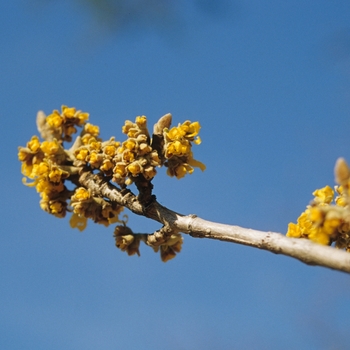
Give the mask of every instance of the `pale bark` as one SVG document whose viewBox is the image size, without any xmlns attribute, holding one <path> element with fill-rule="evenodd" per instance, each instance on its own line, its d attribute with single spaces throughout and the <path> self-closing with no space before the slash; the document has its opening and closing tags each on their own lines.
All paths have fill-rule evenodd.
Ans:
<svg viewBox="0 0 350 350">
<path fill-rule="evenodd" d="M 168 229 L 164 232 L 181 232 L 196 238 L 207 238 L 241 244 L 269 251 L 276 254 L 286 255 L 299 260 L 309 265 L 316 265 L 326 267 L 332 269 L 350 273 L 350 254 L 342 250 L 317 244 L 305 239 L 290 238 L 279 233 L 271 232 L 266 232 L 229 225 L 207 221 L 200 218 L 195 215 L 183 215 L 175 212 L 163 206 L 157 202 L 155 198 L 147 205 L 142 204 L 132 192 L 126 189 L 120 190 L 99 176 L 87 172 L 81 175 L 79 181 L 85 188 L 90 188 L 93 194 L 99 196 L 107 198 L 127 208 L 137 215 L 141 215 L 159 222 L 163 224 Z M 161 230 L 149 236 L 157 235 L 165 233 Z"/>
</svg>

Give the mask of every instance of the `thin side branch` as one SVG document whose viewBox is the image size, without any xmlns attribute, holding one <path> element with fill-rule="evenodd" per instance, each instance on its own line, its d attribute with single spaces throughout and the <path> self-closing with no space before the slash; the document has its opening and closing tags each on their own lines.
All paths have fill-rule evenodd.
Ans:
<svg viewBox="0 0 350 350">
<path fill-rule="evenodd" d="M 207 238 L 246 245 L 295 258 L 309 265 L 314 265 L 321 266 L 340 271 L 350 273 L 350 254 L 344 251 L 315 243 L 305 239 L 300 239 L 290 238 L 278 233 L 261 231 L 207 221 L 199 218 L 194 215 L 182 215 L 171 210 L 161 205 L 154 199 L 148 206 L 144 206 L 132 192 L 128 190 L 120 190 L 99 176 L 87 172 L 80 176 L 80 183 L 87 188 L 89 188 L 96 194 L 114 201 L 130 210 L 135 214 L 144 216 L 159 222 L 172 229 L 192 236 L 196 238 Z"/>
</svg>

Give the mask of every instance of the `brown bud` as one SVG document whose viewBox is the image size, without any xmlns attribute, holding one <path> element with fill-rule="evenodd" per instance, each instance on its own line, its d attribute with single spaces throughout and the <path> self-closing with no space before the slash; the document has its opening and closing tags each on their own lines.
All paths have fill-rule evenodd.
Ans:
<svg viewBox="0 0 350 350">
<path fill-rule="evenodd" d="M 154 126 L 153 130 L 153 134 L 158 135 L 162 135 L 164 128 L 169 128 L 171 124 L 172 120 L 172 115 L 169 113 L 160 118 L 156 124 Z"/>
<path fill-rule="evenodd" d="M 344 158 L 338 158 L 338 161 L 337 159 L 335 167 L 334 171 L 335 175 L 335 180 L 338 184 L 343 185 L 345 185 L 348 181 L 350 178 L 350 170 Z"/>
<path fill-rule="evenodd" d="M 39 131 L 40 135 L 44 140 L 48 140 L 48 141 L 52 140 L 52 133 L 50 130 L 50 129 L 46 123 L 46 116 L 44 112 L 43 111 L 39 111 L 37 114 L 36 122 L 38 131 Z"/>
</svg>

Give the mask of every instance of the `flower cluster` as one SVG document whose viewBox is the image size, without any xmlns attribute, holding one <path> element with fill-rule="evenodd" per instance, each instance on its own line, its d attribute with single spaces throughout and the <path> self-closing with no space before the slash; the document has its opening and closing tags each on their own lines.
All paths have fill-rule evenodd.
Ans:
<svg viewBox="0 0 350 350">
<path fill-rule="evenodd" d="M 86 226 L 88 217 L 96 223 L 102 224 L 108 226 L 113 223 L 120 222 L 119 215 L 123 209 L 123 207 L 114 202 L 105 199 L 100 197 L 96 197 L 91 194 L 91 191 L 83 187 L 79 187 L 75 189 L 74 195 L 72 195 L 70 204 L 73 210 L 73 214 L 71 218 L 70 223 L 73 228 L 76 227 L 82 231 Z"/>
<path fill-rule="evenodd" d="M 289 222 L 287 236 L 297 238 L 306 238 L 323 245 L 331 245 L 333 242 L 337 248 L 344 249 L 350 252 L 350 209 L 349 205 L 350 191 L 350 171 L 343 159 L 339 159 L 335 167 L 336 179 L 340 186 L 335 186 L 335 192 L 330 186 L 326 186 L 313 192 L 314 199 L 306 209 L 299 217 L 296 224 Z M 334 198 L 335 193 L 338 195 Z"/>
<path fill-rule="evenodd" d="M 125 225 L 118 225 L 115 229 L 114 234 L 116 247 L 123 251 L 128 252 L 126 253 L 130 256 L 136 254 L 140 256 L 139 248 L 142 234 L 136 235 L 134 235 L 132 230 L 128 227 Z"/>
<path fill-rule="evenodd" d="M 175 176 L 179 179 L 185 176 L 187 173 L 192 174 L 194 170 L 193 167 L 199 167 L 203 172 L 205 169 L 205 165 L 193 158 L 192 147 L 192 142 L 198 145 L 202 142 L 198 135 L 200 128 L 200 124 L 196 122 L 185 121 L 182 125 L 180 124 L 176 127 L 171 128 L 170 130 L 166 129 L 164 130 L 165 152 L 165 157 L 167 160 L 165 164 L 168 168 L 166 173 L 170 176 Z"/>
<path fill-rule="evenodd" d="M 76 127 L 80 127 L 85 124 L 89 117 L 89 113 L 85 113 L 73 107 L 61 106 L 61 112 L 54 110 L 51 114 L 46 117 L 45 122 L 45 131 L 47 135 L 45 138 L 54 138 L 61 141 L 66 141 L 70 142 L 72 139 L 72 135 L 76 133 L 77 129 Z"/>
<path fill-rule="evenodd" d="M 116 247 L 123 251 L 127 252 L 128 255 L 140 254 L 139 250 L 140 242 L 143 241 L 147 244 L 147 235 L 141 234 L 134 234 L 132 230 L 124 224 L 116 226 L 114 233 Z M 160 252 L 161 261 L 166 262 L 174 258 L 176 254 L 180 252 L 182 248 L 183 238 L 180 234 L 172 234 L 165 242 L 159 245 L 153 246 L 153 250 L 156 252 Z"/>
<path fill-rule="evenodd" d="M 104 142 L 96 136 L 94 136 L 90 133 L 86 133 L 86 134 L 75 142 L 73 149 L 74 165 L 79 167 L 84 166 L 89 166 L 93 170 L 97 169 L 101 171 L 104 175 L 109 176 L 113 175 L 113 168 L 115 167 L 115 163 L 114 159 L 117 152 L 118 147 L 120 146 L 120 142 L 116 141 L 113 136 L 107 141 Z"/>
<path fill-rule="evenodd" d="M 80 169 L 77 165 L 71 151 L 63 148 L 63 141 L 72 141 L 72 134 L 77 132 L 77 127 L 82 127 L 81 135 L 76 139 L 80 142 L 84 142 L 95 148 L 101 147 L 101 143 L 98 137 L 99 131 L 98 127 L 86 122 L 89 115 L 73 108 L 62 106 L 62 113 L 56 110 L 46 117 L 42 112 L 38 114 L 38 129 L 45 141 L 40 141 L 38 136 L 33 136 L 25 147 L 19 147 L 18 157 L 22 164 L 22 174 L 34 182 L 28 183 L 25 178 L 23 182 L 28 186 L 35 186 L 41 197 L 40 206 L 43 210 L 57 217 L 64 218 L 67 212 L 73 212 L 70 222 L 71 226 L 83 230 L 86 226 L 87 219 L 91 218 L 94 222 L 106 225 L 119 221 L 118 214 L 122 211 L 123 207 L 99 197 L 87 196 L 88 190 L 78 186 L 77 180 Z M 68 190 L 65 183 L 68 179 L 76 188 L 72 190 Z"/>
<path fill-rule="evenodd" d="M 148 181 L 152 180 L 157 173 L 156 168 L 164 165 L 168 167 L 167 174 L 181 179 L 187 173 L 192 174 L 195 167 L 199 167 L 202 171 L 205 170 L 205 165 L 200 162 L 193 159 L 192 146 L 192 142 L 196 144 L 200 144 L 200 138 L 197 136 L 199 132 L 200 126 L 198 122 L 192 123 L 188 121 L 177 127 L 170 129 L 164 128 L 163 135 L 164 138 L 161 149 L 154 147 L 153 140 L 150 136 L 147 126 L 147 118 L 144 116 L 137 116 L 134 122 L 127 120 L 122 128 L 122 132 L 128 136 L 127 140 L 122 143 L 115 141 L 113 137 L 108 141 L 102 143 L 89 133 L 83 136 L 79 144 L 77 142 L 74 152 L 76 166 L 88 165 L 93 169 L 98 169 L 106 175 L 112 177 L 112 181 L 121 186 L 129 185 L 141 176 Z"/>
<path fill-rule="evenodd" d="M 98 193 L 94 193 L 80 177 L 85 173 L 95 174 L 106 183 L 113 182 L 115 187 L 120 190 L 137 181 L 144 185 L 138 188 L 140 193 L 145 186 L 152 190 L 150 183 L 157 173 L 156 167 L 167 166 L 167 174 L 179 179 L 194 172 L 193 167 L 198 167 L 203 171 L 206 166 L 193 158 L 192 145 L 201 143 L 199 136 L 200 123 L 187 121 L 171 128 L 171 114 L 166 114 L 155 124 L 152 136 L 147 127 L 147 117 L 137 116 L 134 122 L 127 120 L 121 130 L 128 138 L 123 142 L 116 141 L 114 137 L 104 141 L 99 136 L 99 127 L 88 122 L 89 114 L 72 107 L 62 106 L 61 111 L 55 110 L 47 116 L 42 112 L 38 112 L 37 125 L 42 141 L 34 135 L 25 147 L 19 147 L 18 157 L 22 164 L 22 174 L 26 177 L 23 181 L 27 186 L 35 187 L 41 198 L 40 205 L 43 210 L 57 217 L 64 218 L 67 212 L 71 212 L 70 225 L 82 231 L 86 226 L 88 219 L 107 226 L 117 222 L 123 222 L 125 226 L 117 226 L 115 233 L 117 247 L 131 255 L 139 253 L 139 245 L 141 240 L 160 252 L 163 262 L 171 259 L 181 250 L 182 236 L 174 233 L 159 245 L 153 247 L 142 234 L 134 234 L 126 228 L 125 221 L 120 221 L 119 216 L 124 207 L 116 202 Z M 69 149 L 64 147 L 64 143 L 74 141 Z M 26 178 L 34 180 L 28 184 Z M 80 134 L 73 138 L 80 128 Z"/>
<path fill-rule="evenodd" d="M 131 184 L 137 177 L 142 176 L 149 181 L 156 175 L 156 166 L 161 167 L 161 162 L 157 150 L 154 150 L 151 145 L 151 139 L 147 127 L 147 120 L 145 116 L 138 116 L 134 123 L 128 120 L 124 124 L 122 131 L 128 137 L 118 149 L 115 159 L 116 166 L 113 170 L 113 181 L 119 184 Z"/>
<path fill-rule="evenodd" d="M 45 211 L 57 217 L 63 218 L 66 214 L 67 206 L 67 200 L 70 194 L 64 184 L 65 179 L 70 175 L 60 164 L 64 162 L 66 156 L 62 147 L 56 140 L 50 141 L 45 141 L 41 143 L 37 136 L 33 136 L 31 140 L 27 143 L 26 147 L 20 147 L 18 157 L 22 164 L 22 174 L 34 181 L 28 184 L 24 178 L 23 182 L 28 186 L 35 187 L 41 198 L 40 207 Z"/>
<path fill-rule="evenodd" d="M 176 256 L 176 254 L 180 252 L 182 248 L 183 238 L 180 234 L 172 234 L 169 238 L 165 243 L 155 247 L 153 247 L 154 251 L 156 252 L 160 251 L 161 261 L 166 262 L 172 259 Z"/>
</svg>

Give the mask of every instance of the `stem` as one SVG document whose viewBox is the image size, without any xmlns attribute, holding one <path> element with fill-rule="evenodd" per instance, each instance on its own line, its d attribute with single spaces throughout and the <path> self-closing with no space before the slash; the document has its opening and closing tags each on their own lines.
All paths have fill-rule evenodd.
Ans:
<svg viewBox="0 0 350 350">
<path fill-rule="evenodd" d="M 127 208 L 137 215 L 144 216 L 159 222 L 175 231 L 180 231 L 193 237 L 198 238 L 207 238 L 245 245 L 269 251 L 273 253 L 289 256 L 309 265 L 317 265 L 344 272 L 350 273 L 350 254 L 342 250 L 314 243 L 306 239 L 289 238 L 279 233 L 271 232 L 266 232 L 229 225 L 207 221 L 192 215 L 182 215 L 167 208 L 158 203 L 155 199 L 147 206 L 143 205 L 131 191 L 119 189 L 108 182 L 102 176 L 87 172 L 81 175 L 79 180 L 82 185 L 92 190 L 95 196 L 98 195 L 108 198 Z"/>
</svg>

